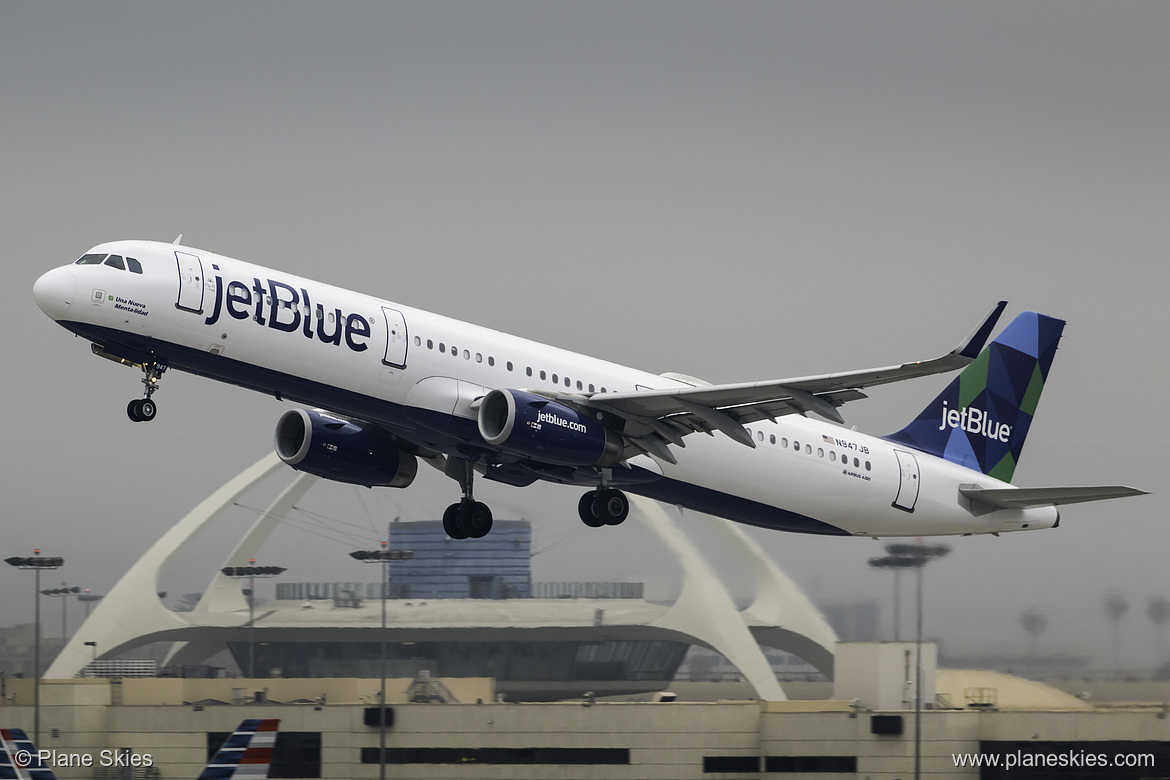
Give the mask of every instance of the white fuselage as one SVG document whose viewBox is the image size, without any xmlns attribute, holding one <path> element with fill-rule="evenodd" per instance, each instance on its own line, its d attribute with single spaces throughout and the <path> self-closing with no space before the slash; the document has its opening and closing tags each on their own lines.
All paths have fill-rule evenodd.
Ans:
<svg viewBox="0 0 1170 780">
<path fill-rule="evenodd" d="M 495 387 L 585 394 L 687 386 L 681 382 L 358 293 L 199 250 L 155 242 L 127 241 L 102 244 L 90 251 L 136 258 L 142 273 L 101 265 L 71 265 L 49 271 L 36 285 L 37 302 L 55 321 L 93 341 L 165 356 L 171 366 L 376 423 L 421 447 L 451 454 L 475 431 L 474 402 Z M 1009 509 L 979 513 L 962 500 L 958 486 L 1010 487 L 977 471 L 836 425 L 794 415 L 746 426 L 757 446 L 753 450 L 720 434 L 687 436 L 685 448 L 672 447 L 677 465 L 642 454 L 629 463 L 663 478 L 628 487 L 629 491 L 751 524 L 797 531 L 875 536 L 966 534 L 1052 527 L 1058 520 L 1055 508 Z"/>
</svg>

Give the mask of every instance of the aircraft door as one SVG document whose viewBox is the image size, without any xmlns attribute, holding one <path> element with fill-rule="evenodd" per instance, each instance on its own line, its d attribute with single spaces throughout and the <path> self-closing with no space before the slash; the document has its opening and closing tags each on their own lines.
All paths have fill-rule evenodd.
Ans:
<svg viewBox="0 0 1170 780">
<path fill-rule="evenodd" d="M 898 492 L 893 502 L 893 506 L 908 511 L 913 511 L 919 494 L 920 484 L 918 463 L 914 455 L 906 451 L 894 450 L 899 465 L 900 477 Z"/>
<path fill-rule="evenodd" d="M 404 316 L 400 311 L 387 307 L 382 307 L 386 325 L 387 336 L 386 349 L 383 359 L 383 363 L 389 366 L 402 369 L 406 368 L 406 361 L 408 345 L 408 334 Z"/>
<path fill-rule="evenodd" d="M 179 287 L 176 308 L 201 314 L 204 294 L 203 271 L 200 257 L 187 253 L 175 251 L 179 278 Z"/>
</svg>

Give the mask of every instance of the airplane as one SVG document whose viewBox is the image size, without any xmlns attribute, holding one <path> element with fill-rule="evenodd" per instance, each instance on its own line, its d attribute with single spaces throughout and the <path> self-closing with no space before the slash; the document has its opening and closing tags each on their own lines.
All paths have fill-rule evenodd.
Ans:
<svg viewBox="0 0 1170 780">
<path fill-rule="evenodd" d="M 196 780 L 263 780 L 267 778 L 280 721 L 279 719 L 246 719 L 239 724 L 236 729 L 220 747 Z M 21 728 L 0 729 L 0 780 L 57 780 L 54 772 L 47 766 L 43 756 Z"/>
<path fill-rule="evenodd" d="M 234 732 L 223 743 L 196 780 L 262 780 L 267 779 L 281 719 L 246 719 L 239 724 Z"/>
<path fill-rule="evenodd" d="M 988 340 L 1007 304 L 1001 301 L 953 350 L 935 359 L 857 371 L 719 386 L 679 373 L 653 374 L 180 244 L 170 243 L 134 240 L 98 244 L 69 265 L 48 270 L 32 289 L 39 307 L 58 324 L 90 342 L 93 354 L 142 370 L 143 395 L 126 406 L 132 422 L 154 420 L 160 379 L 171 368 L 248 388 L 308 407 L 289 410 L 278 419 L 273 443 L 280 458 L 292 468 L 344 483 L 404 488 L 412 484 L 420 459 L 458 482 L 463 496 L 444 511 L 443 526 L 452 539 L 481 538 L 492 528 L 492 510 L 473 496 L 475 476 L 522 488 L 539 480 L 588 488 L 578 502 L 578 516 L 588 526 L 620 525 L 630 512 L 627 492 L 758 527 L 804 533 L 874 537 L 983 534 L 1056 527 L 1060 505 L 1145 494 L 1127 486 L 1018 488 L 1010 484 L 1064 327 L 1063 320 L 1023 311 L 989 344 Z M 910 424 L 888 436 L 869 436 L 846 426 L 838 407 L 864 397 L 868 387 L 962 369 L 958 376 Z"/>
<path fill-rule="evenodd" d="M 0 728 L 0 780 L 56 780 L 56 776 L 45 764 L 33 743 L 21 728 Z"/>
</svg>

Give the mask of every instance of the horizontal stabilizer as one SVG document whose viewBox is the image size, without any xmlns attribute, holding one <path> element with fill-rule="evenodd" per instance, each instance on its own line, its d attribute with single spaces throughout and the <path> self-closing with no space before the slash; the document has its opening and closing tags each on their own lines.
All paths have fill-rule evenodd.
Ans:
<svg viewBox="0 0 1170 780">
<path fill-rule="evenodd" d="M 973 501 L 1004 509 L 1023 509 L 1037 507 L 1054 506 L 1141 495 L 1147 495 L 1147 492 L 1132 487 L 1116 486 L 1084 486 L 1060 487 L 984 489 L 974 486 L 959 486 L 960 493 Z"/>
</svg>

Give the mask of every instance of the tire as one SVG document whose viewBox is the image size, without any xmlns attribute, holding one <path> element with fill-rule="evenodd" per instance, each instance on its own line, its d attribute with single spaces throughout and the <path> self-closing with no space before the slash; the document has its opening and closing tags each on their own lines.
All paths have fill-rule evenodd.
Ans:
<svg viewBox="0 0 1170 780">
<path fill-rule="evenodd" d="M 140 399 L 136 399 L 129 402 L 126 409 L 128 418 L 134 422 L 140 422 L 143 420 L 139 411 Z"/>
<path fill-rule="evenodd" d="M 157 405 L 150 399 L 143 399 L 138 402 L 138 414 L 142 421 L 148 422 L 153 420 L 157 413 Z"/>
<path fill-rule="evenodd" d="M 457 503 L 448 506 L 443 515 L 443 527 L 448 536 L 453 539 L 460 540 L 468 538 L 468 534 L 463 529 L 459 519 L 461 504 Z"/>
<path fill-rule="evenodd" d="M 616 526 L 624 522 L 629 513 L 629 502 L 623 491 L 611 488 L 599 491 L 594 502 L 594 511 L 598 518 L 602 519 L 604 524 Z"/>
<path fill-rule="evenodd" d="M 490 532 L 493 524 L 493 518 L 490 509 L 486 504 L 476 501 L 462 506 L 459 513 L 462 527 L 467 533 L 470 538 L 477 539 L 484 537 Z"/>
<path fill-rule="evenodd" d="M 602 527 L 606 523 L 595 513 L 595 501 L 599 491 L 591 491 L 582 495 L 578 505 L 579 517 L 586 526 L 593 528 Z"/>
</svg>

